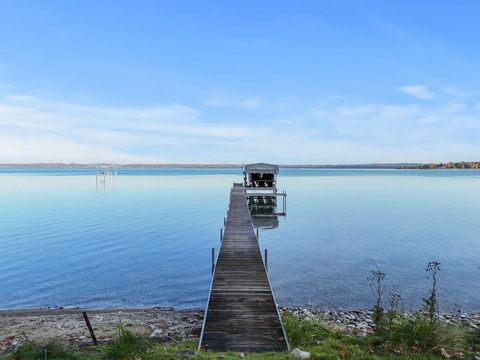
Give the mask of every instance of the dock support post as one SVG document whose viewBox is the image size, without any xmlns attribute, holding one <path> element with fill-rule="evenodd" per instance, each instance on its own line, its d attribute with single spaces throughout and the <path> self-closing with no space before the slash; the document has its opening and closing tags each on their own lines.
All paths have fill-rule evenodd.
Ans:
<svg viewBox="0 0 480 360">
<path fill-rule="evenodd" d="M 213 274 L 215 266 L 215 249 L 216 248 L 212 247 L 211 252 L 211 268 L 212 274 Z"/>
<path fill-rule="evenodd" d="M 223 230 L 221 227 L 220 232 L 220 242 L 224 241 L 223 240 Z"/>
<path fill-rule="evenodd" d="M 88 317 L 87 313 L 84 311 L 82 314 L 84 318 L 85 322 L 90 333 L 90 335 L 94 345 L 97 346 L 98 344 L 98 342 L 96 338 L 95 334 Z"/>
<path fill-rule="evenodd" d="M 257 226 L 256 231 L 257 242 L 258 240 L 259 242 L 259 229 Z"/>
<path fill-rule="evenodd" d="M 224 227 L 226 224 L 226 217 L 224 217 Z"/>
<path fill-rule="evenodd" d="M 264 255 L 265 267 L 268 272 L 268 250 L 266 247 L 264 251 Z"/>
</svg>

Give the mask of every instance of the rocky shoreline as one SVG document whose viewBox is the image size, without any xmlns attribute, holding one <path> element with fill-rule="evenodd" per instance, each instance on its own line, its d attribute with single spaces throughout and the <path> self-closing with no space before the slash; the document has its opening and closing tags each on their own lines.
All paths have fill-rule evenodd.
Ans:
<svg viewBox="0 0 480 360">
<path fill-rule="evenodd" d="M 116 336 L 116 327 L 121 324 L 133 332 L 161 342 L 178 342 L 188 340 L 197 341 L 201 332 L 204 313 L 204 309 L 193 309 L 183 310 L 155 308 L 151 309 L 123 309 L 89 310 L 88 314 L 99 343 L 107 342 Z M 55 341 L 69 344 L 78 349 L 92 344 L 92 342 L 80 309 L 40 309 L 38 310 L 0 311 L 0 356 L 13 351 L 24 342 L 28 340 L 38 342 Z M 331 310 L 327 311 L 301 307 L 280 307 L 281 313 L 291 313 L 306 319 L 320 321 L 333 328 L 361 336 L 374 332 L 375 326 L 372 317 L 372 312 L 367 310 Z M 480 328 L 480 313 L 468 313 L 458 312 L 441 314 L 441 320 L 450 323 L 462 323 L 473 328 Z"/>
<path fill-rule="evenodd" d="M 183 310 L 155 308 L 151 309 L 121 309 L 87 310 L 88 316 L 99 343 L 104 343 L 115 337 L 117 333 L 117 326 L 122 325 L 134 333 L 152 338 L 159 341 L 181 341 L 189 339 L 198 339 L 201 331 L 204 309 L 195 309 Z M 0 355 L 13 351 L 22 343 L 26 341 L 44 342 L 51 341 L 69 344 L 78 349 L 93 344 L 80 309 L 41 309 L 39 310 L 11 311 L 0 311 Z"/>
<path fill-rule="evenodd" d="M 281 313 L 292 313 L 306 320 L 314 320 L 319 321 L 339 330 L 348 332 L 360 336 L 364 336 L 375 331 L 375 325 L 372 317 L 373 313 L 371 310 L 319 310 L 310 308 L 296 307 L 280 307 Z M 474 329 L 480 328 L 480 313 L 469 313 L 457 311 L 458 312 L 444 313 L 440 314 L 440 321 L 453 324 L 460 323 Z M 415 314 L 404 314 L 407 316 L 415 317 Z"/>
</svg>

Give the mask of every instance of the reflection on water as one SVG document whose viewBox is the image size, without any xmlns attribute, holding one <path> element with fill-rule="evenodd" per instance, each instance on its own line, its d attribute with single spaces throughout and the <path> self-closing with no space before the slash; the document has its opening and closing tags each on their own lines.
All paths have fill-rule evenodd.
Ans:
<svg viewBox="0 0 480 360">
<path fill-rule="evenodd" d="M 286 216 L 285 212 L 278 213 L 277 208 L 277 200 L 276 196 L 249 196 L 248 199 L 248 204 L 254 228 L 259 228 L 263 230 L 272 229 L 276 229 L 279 225 L 279 216 Z"/>
<path fill-rule="evenodd" d="M 206 305 L 211 277 L 211 247 L 219 247 L 218 233 L 226 213 L 231 184 L 242 180 L 241 169 L 204 169 L 118 170 L 118 179 L 96 189 L 94 169 L 64 170 L 0 169 L 0 308 L 16 308 L 58 306 L 105 307 L 134 307 L 157 306 L 194 307 Z M 283 205 L 280 197 L 275 207 L 268 198 L 249 202 L 254 224 L 260 230 L 260 248 L 269 248 L 269 277 L 279 304 L 313 304 L 320 307 L 343 308 L 366 308 L 372 304 L 367 278 L 370 270 L 377 266 L 386 273 L 387 284 L 399 288 L 407 310 L 420 305 L 428 290 L 425 267 L 429 260 L 439 260 L 442 264 L 439 294 L 441 308 L 453 308 L 455 303 L 466 310 L 480 310 L 480 272 L 479 267 L 480 171 L 315 170 L 281 169 L 277 185 L 288 192 L 288 217 L 281 216 Z"/>
</svg>

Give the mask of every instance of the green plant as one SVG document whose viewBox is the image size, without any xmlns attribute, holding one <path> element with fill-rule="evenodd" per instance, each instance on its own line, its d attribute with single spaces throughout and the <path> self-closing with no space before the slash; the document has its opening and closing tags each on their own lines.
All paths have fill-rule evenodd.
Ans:
<svg viewBox="0 0 480 360">
<path fill-rule="evenodd" d="M 378 269 L 376 270 L 372 270 L 370 277 L 366 278 L 370 281 L 370 288 L 375 298 L 375 304 L 373 307 L 373 319 L 378 331 L 382 328 L 383 318 L 384 313 L 382 305 L 383 301 L 383 295 L 385 290 L 385 286 L 383 282 L 386 275 Z"/>
<path fill-rule="evenodd" d="M 117 328 L 117 333 L 118 335 L 116 339 L 109 343 L 104 345 L 99 345 L 97 348 L 101 355 L 106 359 L 121 360 L 125 360 L 134 359 L 136 355 L 143 353 L 149 348 L 148 342 L 143 338 L 134 334 L 123 327 L 120 324 Z"/>
<path fill-rule="evenodd" d="M 61 344 L 55 342 L 51 342 L 44 344 L 33 342 L 27 342 L 19 347 L 10 357 L 10 359 L 15 360 L 78 360 L 86 357 L 78 353 L 73 352 L 72 350 Z"/>
<path fill-rule="evenodd" d="M 402 299 L 400 294 L 393 289 L 389 291 L 388 298 L 388 305 L 389 305 L 388 309 L 386 313 L 386 318 L 387 322 L 386 326 L 391 326 L 393 323 L 401 314 L 403 312 L 401 306 Z"/>
<path fill-rule="evenodd" d="M 419 317 L 411 319 L 404 317 L 399 317 L 389 328 L 384 334 L 385 345 L 391 349 L 399 350 L 403 353 L 414 352 L 422 352 L 426 353 L 433 352 L 439 352 L 442 348 L 452 352 L 464 349 L 468 338 L 468 330 L 462 326 L 428 321 L 430 320 Z"/>
<path fill-rule="evenodd" d="M 187 341 L 174 344 L 153 344 L 150 350 L 142 356 L 142 359 L 147 360 L 168 360 L 185 359 L 196 358 L 196 350 L 198 345 L 196 341 Z"/>
<path fill-rule="evenodd" d="M 312 345 L 315 344 L 324 339 L 335 336 L 335 331 L 330 329 L 316 321 L 302 319 L 295 315 L 291 314 L 283 315 L 283 323 L 289 342 L 292 347 Z"/>
<path fill-rule="evenodd" d="M 440 266 L 440 262 L 434 261 L 428 263 L 426 270 L 428 274 L 427 279 L 430 279 L 432 285 L 429 291 L 429 296 L 423 299 L 424 305 L 424 309 L 430 321 L 431 322 L 435 322 L 439 318 L 438 295 L 438 273 L 441 271 Z"/>
</svg>

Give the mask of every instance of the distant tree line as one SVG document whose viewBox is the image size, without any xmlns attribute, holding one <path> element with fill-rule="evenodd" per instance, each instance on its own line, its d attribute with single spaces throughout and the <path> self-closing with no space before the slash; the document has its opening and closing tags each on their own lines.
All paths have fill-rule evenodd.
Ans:
<svg viewBox="0 0 480 360">
<path fill-rule="evenodd" d="M 399 168 L 404 169 L 480 169 L 480 162 L 465 162 L 458 162 L 436 163 L 423 164 L 415 165 L 403 165 Z"/>
</svg>

